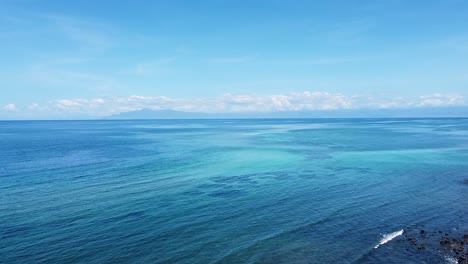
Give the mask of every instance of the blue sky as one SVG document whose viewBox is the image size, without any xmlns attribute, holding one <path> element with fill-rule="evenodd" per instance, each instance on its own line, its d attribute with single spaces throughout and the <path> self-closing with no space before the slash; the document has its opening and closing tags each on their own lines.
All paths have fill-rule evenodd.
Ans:
<svg viewBox="0 0 468 264">
<path fill-rule="evenodd" d="M 468 1 L 459 0 L 421 1 L 377 0 L 359 1 L 197 1 L 71 1 L 0 0 L 0 118 L 61 118 L 103 116 L 143 108 L 214 112 L 312 110 L 318 109 L 385 108 L 464 105 L 468 102 Z"/>
</svg>

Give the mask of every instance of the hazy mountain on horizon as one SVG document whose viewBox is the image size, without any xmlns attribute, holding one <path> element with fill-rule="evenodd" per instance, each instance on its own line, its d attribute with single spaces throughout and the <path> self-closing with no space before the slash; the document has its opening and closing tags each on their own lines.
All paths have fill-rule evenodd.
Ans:
<svg viewBox="0 0 468 264">
<path fill-rule="evenodd" d="M 178 111 L 169 109 L 159 110 L 144 109 L 126 112 L 110 116 L 109 119 L 212 119 L 235 118 L 403 118 L 420 117 L 427 118 L 432 117 L 436 118 L 449 117 L 468 117 L 468 106 L 459 106 L 455 107 L 406 108 L 392 109 L 352 109 L 330 110 L 289 111 L 267 112 L 253 112 L 231 113 L 213 113 L 191 112 Z"/>
</svg>

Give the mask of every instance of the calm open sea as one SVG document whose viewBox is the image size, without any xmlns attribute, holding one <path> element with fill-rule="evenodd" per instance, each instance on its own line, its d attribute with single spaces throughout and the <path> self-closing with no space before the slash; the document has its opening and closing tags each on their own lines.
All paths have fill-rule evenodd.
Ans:
<svg viewBox="0 0 468 264">
<path fill-rule="evenodd" d="M 468 119 L 246 119 L 240 120 L 48 121 L 0 121 L 0 263 L 306 263 L 452 263 L 451 253 L 438 246 L 438 231 L 457 236 L 468 232 Z M 423 249 L 415 248 L 406 237 L 414 228 L 436 233 Z"/>
</svg>

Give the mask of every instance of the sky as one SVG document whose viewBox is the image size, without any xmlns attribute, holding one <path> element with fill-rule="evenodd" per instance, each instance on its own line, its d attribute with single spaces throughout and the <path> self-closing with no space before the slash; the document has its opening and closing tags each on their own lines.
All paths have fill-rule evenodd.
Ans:
<svg viewBox="0 0 468 264">
<path fill-rule="evenodd" d="M 143 109 L 168 109 L 199 112 L 256 112 L 353 109 L 409 108 L 468 105 L 468 0 L 415 0 L 297 1 L 293 0 L 237 1 L 204 0 L 200 1 L 86 1 L 0 0 L 0 119 L 29 119 L 103 117 L 122 112 Z"/>
</svg>

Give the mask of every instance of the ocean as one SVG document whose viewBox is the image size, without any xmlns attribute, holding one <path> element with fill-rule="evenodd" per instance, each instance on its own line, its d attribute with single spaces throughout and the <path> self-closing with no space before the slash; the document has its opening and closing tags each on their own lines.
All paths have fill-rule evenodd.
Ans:
<svg viewBox="0 0 468 264">
<path fill-rule="evenodd" d="M 442 240 L 462 239 L 468 232 L 468 119 L 231 119 L 227 120 L 125 120 L 79 121 L 0 121 L 0 263 L 309 263 L 457 263 L 458 252 Z"/>
</svg>

